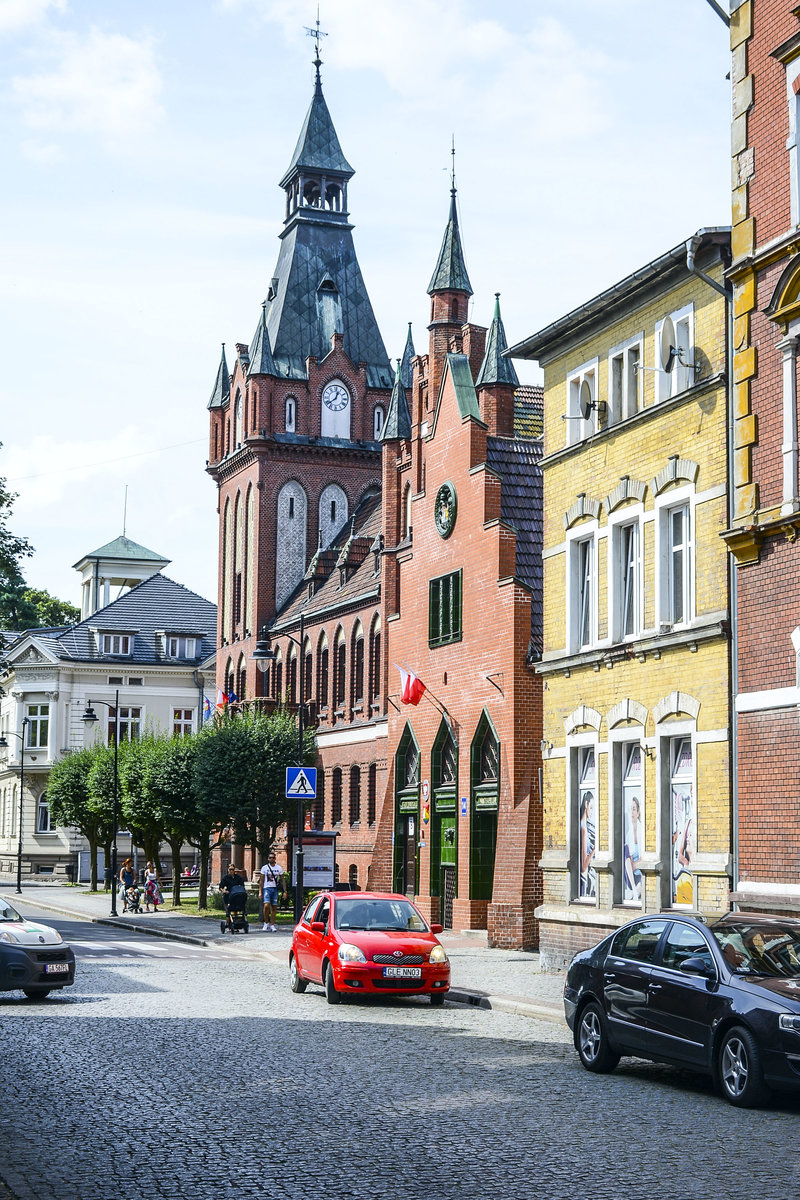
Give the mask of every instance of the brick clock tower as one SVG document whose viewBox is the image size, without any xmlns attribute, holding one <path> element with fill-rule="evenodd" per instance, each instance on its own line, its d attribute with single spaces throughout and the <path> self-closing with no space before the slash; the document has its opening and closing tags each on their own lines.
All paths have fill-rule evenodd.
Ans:
<svg viewBox="0 0 800 1200">
<path fill-rule="evenodd" d="M 228 365 L 224 347 L 211 399 L 208 472 L 217 484 L 219 521 L 219 607 L 217 683 L 242 699 L 262 694 L 262 679 L 251 660 L 259 628 L 270 623 L 303 578 L 311 555 L 336 537 L 367 492 L 380 489 L 380 438 L 393 384 L 393 375 L 356 257 L 348 209 L 348 184 L 354 173 L 343 154 L 323 95 L 318 54 L 314 92 L 292 159 L 280 182 L 286 198 L 285 217 L 277 263 L 251 344 L 237 344 L 232 370 Z"/>
</svg>

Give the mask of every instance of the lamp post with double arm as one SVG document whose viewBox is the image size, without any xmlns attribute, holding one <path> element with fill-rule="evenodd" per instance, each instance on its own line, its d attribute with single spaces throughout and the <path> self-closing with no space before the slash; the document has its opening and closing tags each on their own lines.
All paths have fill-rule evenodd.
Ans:
<svg viewBox="0 0 800 1200">
<path fill-rule="evenodd" d="M 113 767 L 113 809 L 112 818 L 113 832 L 111 866 L 111 915 L 117 917 L 117 838 L 118 816 L 118 754 L 119 732 L 119 689 L 115 693 L 115 700 L 113 704 L 102 700 L 96 702 L 104 705 L 114 714 L 113 735 L 114 762 Z M 92 701 L 88 700 L 82 719 L 87 725 L 96 723 L 98 718 L 92 706 Z"/>
<path fill-rule="evenodd" d="M 20 790 L 18 812 L 18 838 L 17 859 L 16 894 L 21 896 L 22 850 L 24 769 L 25 745 L 26 729 L 29 723 L 29 718 L 25 716 L 22 720 L 22 734 L 10 731 L 11 735 L 19 739 L 20 743 Z M 8 749 L 8 743 L 5 736 L 0 736 L 0 749 Z"/>
<path fill-rule="evenodd" d="M 295 866 L 294 917 L 295 924 L 299 923 L 303 909 L 304 855 L 303 846 L 303 831 L 305 820 L 304 797 L 298 793 L 297 802 L 297 828 Z M 301 612 L 299 619 L 299 640 L 290 635 L 285 635 L 298 649 L 298 766 L 303 767 L 304 703 L 304 616 Z M 276 653 L 270 649 L 268 631 L 263 627 L 252 657 L 261 673 L 266 672 Z"/>
</svg>

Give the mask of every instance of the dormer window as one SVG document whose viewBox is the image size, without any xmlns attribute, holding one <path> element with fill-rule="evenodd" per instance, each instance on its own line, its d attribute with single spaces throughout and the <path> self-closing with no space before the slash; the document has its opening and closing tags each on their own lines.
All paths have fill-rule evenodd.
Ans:
<svg viewBox="0 0 800 1200">
<path fill-rule="evenodd" d="M 104 654 L 126 656 L 131 654 L 131 636 L 127 634 L 116 634 L 104 633 L 101 637 L 101 652 Z"/>
<path fill-rule="evenodd" d="M 166 653 L 168 658 L 183 659 L 196 657 L 196 647 L 197 639 L 193 637 L 177 636 L 168 636 L 166 643 Z"/>
</svg>

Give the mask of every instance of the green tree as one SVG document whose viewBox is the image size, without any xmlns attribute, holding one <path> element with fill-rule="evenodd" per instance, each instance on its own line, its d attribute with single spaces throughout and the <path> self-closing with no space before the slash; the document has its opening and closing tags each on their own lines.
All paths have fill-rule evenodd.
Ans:
<svg viewBox="0 0 800 1200">
<path fill-rule="evenodd" d="M 27 628 L 42 627 L 53 627 L 74 624 L 80 620 L 80 610 L 76 606 L 52 596 L 47 590 L 25 587 L 22 598 L 28 603 L 32 605 L 36 613 L 36 620 Z"/>
<path fill-rule="evenodd" d="M 88 773 L 89 805 L 90 811 L 95 814 L 102 832 L 102 844 L 104 849 L 106 865 L 111 866 L 111 847 L 114 835 L 114 802 L 114 746 L 97 744 L 92 749 L 94 757 Z M 124 741 L 119 744 L 117 775 L 118 817 L 120 809 L 121 786 L 120 779 L 124 769 L 130 746 L 130 742 Z M 116 881 L 112 880 L 111 885 L 116 887 Z"/>
<path fill-rule="evenodd" d="M 130 830 L 133 842 L 144 849 L 146 860 L 158 864 L 160 847 L 165 837 L 165 826 L 157 800 L 153 798 L 147 783 L 150 764 L 162 740 L 156 735 L 148 733 L 140 739 L 121 743 L 119 765 L 121 802 L 120 809 L 125 826 Z"/>
<path fill-rule="evenodd" d="M 206 831 L 210 838 L 211 830 L 199 812 L 193 785 L 197 743 L 197 737 L 160 737 L 153 740 L 146 762 L 143 781 L 147 801 L 159 815 L 165 837 L 171 848 L 173 865 L 172 882 L 172 906 L 180 906 L 180 851 L 185 842 L 196 842 Z"/>
<path fill-rule="evenodd" d="M 59 825 L 76 827 L 89 843 L 90 853 L 91 889 L 97 890 L 97 850 L 100 845 L 107 845 L 111 837 L 110 821 L 104 812 L 94 804 L 90 788 L 89 778 L 99 751 L 103 747 L 89 747 L 71 753 L 52 765 L 48 780 L 48 799 L 53 820 Z"/>
</svg>

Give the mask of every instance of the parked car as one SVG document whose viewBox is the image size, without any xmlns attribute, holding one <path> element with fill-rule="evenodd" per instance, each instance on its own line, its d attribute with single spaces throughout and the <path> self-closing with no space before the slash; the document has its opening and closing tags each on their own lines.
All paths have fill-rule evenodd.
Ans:
<svg viewBox="0 0 800 1200">
<path fill-rule="evenodd" d="M 53 989 L 59 989 L 74 984 L 75 961 L 72 949 L 64 943 L 58 931 L 52 927 L 25 919 L 7 901 L 0 897 L 0 991 L 20 990 L 31 1000 L 44 999 Z"/>
<path fill-rule="evenodd" d="M 289 959 L 291 987 L 294 992 L 304 992 L 310 982 L 324 986 L 328 1003 L 335 1004 L 347 993 L 381 995 L 428 994 L 433 1005 L 442 1006 L 450 984 L 450 966 L 446 953 L 435 935 L 443 931 L 440 925 L 429 925 L 414 905 L 401 895 L 388 893 L 346 893 L 330 891 L 322 893 L 312 899 L 295 929 Z"/>
<path fill-rule="evenodd" d="M 631 921 L 590 950 L 577 953 L 568 970 L 564 993 L 565 1014 L 581 1061 L 587 1070 L 600 1073 L 614 1070 L 621 1056 L 630 1055 L 697 1069 L 712 1076 L 731 1105 L 754 1107 L 766 1101 L 770 1088 L 800 1088 L 800 921 L 789 917 L 734 913 L 708 924 L 696 917 L 664 913 Z"/>
</svg>

